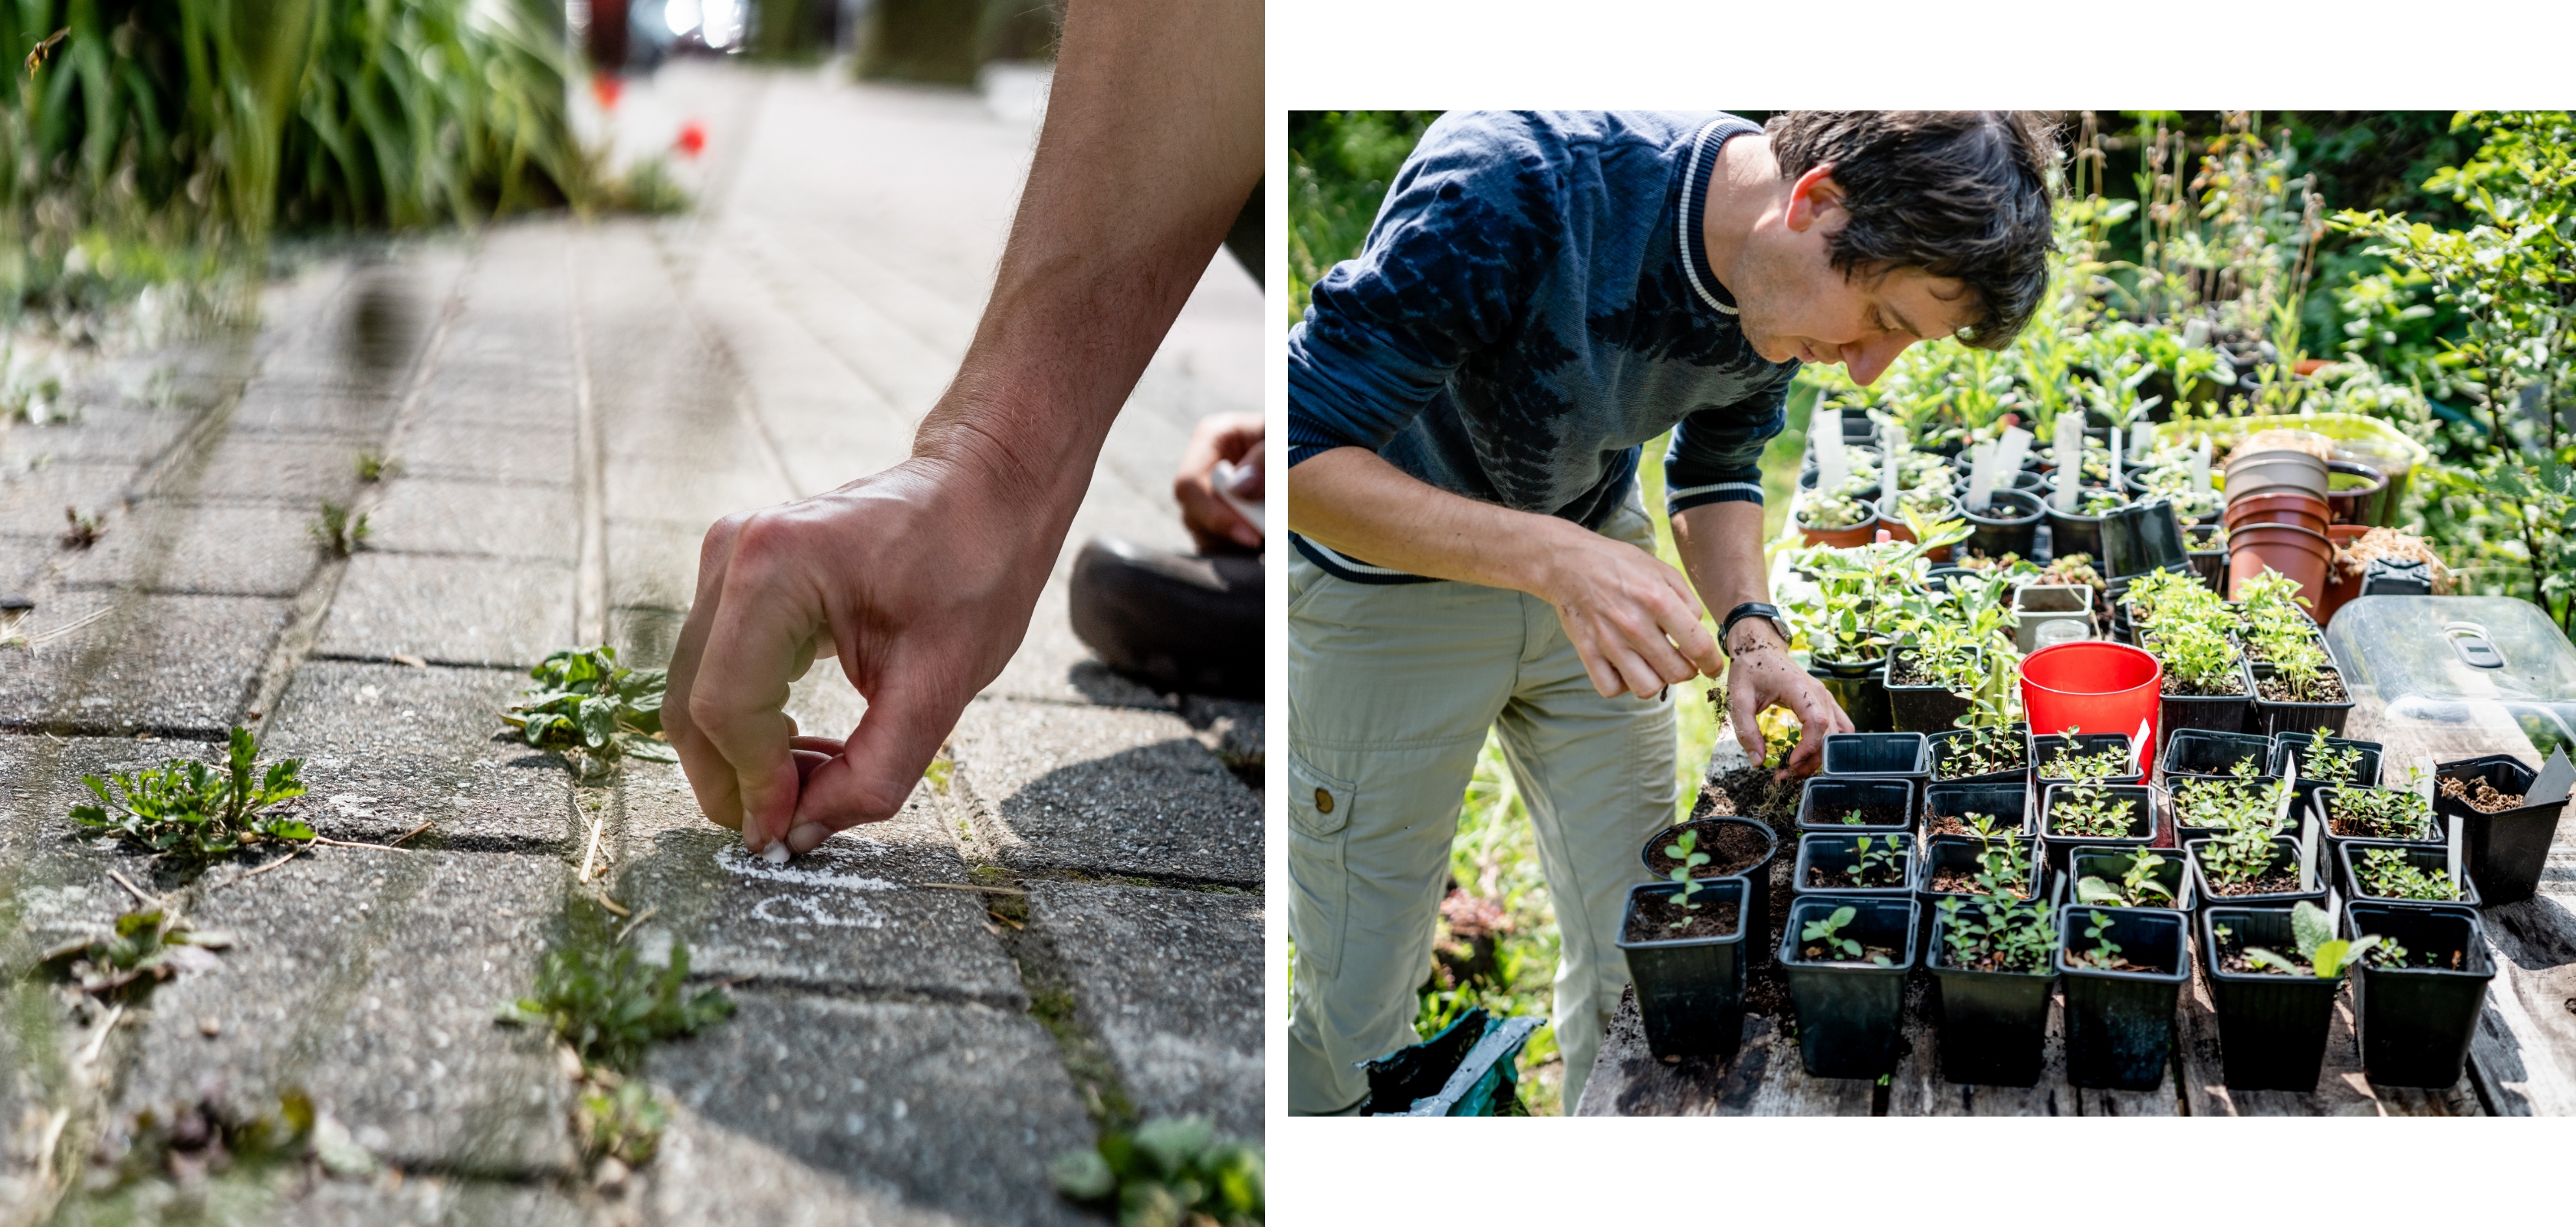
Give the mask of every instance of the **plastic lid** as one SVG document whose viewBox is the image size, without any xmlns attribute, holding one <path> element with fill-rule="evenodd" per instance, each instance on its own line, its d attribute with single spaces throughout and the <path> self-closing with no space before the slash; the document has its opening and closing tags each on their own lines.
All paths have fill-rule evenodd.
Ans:
<svg viewBox="0 0 2576 1227">
<path fill-rule="evenodd" d="M 2329 646 L 2358 705 L 2382 705 L 2381 721 L 2392 726 L 2518 726 L 2541 756 L 2562 745 L 2576 753 L 2576 647 L 2536 605 L 2511 597 L 2364 596 L 2351 600 L 2336 613 L 2328 632 Z"/>
</svg>

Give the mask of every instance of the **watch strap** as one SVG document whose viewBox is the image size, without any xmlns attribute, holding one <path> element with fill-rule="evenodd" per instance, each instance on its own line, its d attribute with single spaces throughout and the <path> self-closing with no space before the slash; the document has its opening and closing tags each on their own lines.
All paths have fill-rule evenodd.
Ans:
<svg viewBox="0 0 2576 1227">
<path fill-rule="evenodd" d="M 1760 617 L 1770 621 L 1786 643 L 1789 636 L 1779 611 L 1775 606 L 1760 602 L 1745 602 L 1730 610 L 1721 624 L 1720 645 L 1723 650 L 1731 637 L 1732 628 L 1745 618 Z"/>
</svg>

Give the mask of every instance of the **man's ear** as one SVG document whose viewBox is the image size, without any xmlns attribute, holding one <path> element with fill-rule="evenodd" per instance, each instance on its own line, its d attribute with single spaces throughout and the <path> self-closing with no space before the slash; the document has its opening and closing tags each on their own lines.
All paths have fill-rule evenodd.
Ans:
<svg viewBox="0 0 2576 1227">
<path fill-rule="evenodd" d="M 1830 177 L 1835 164 L 1821 161 L 1801 175 L 1792 186 L 1785 218 L 1786 225 L 1791 231 L 1801 233 L 1821 224 L 1827 234 L 1838 230 L 1848 218 L 1843 206 L 1843 189 Z"/>
</svg>

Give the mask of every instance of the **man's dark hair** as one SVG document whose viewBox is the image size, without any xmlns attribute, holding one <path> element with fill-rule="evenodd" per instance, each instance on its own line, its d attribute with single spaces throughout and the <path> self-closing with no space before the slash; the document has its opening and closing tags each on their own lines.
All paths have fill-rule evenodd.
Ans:
<svg viewBox="0 0 2576 1227">
<path fill-rule="evenodd" d="M 2047 287 L 2046 256 L 2053 248 L 2048 170 L 2058 153 L 2051 119 L 2028 111 L 1790 111 L 1771 117 L 1764 128 L 1784 178 L 1794 179 L 1827 162 L 1851 220 L 1827 241 L 1831 265 L 1846 275 L 1872 277 L 1905 266 L 1962 282 L 1975 297 L 1978 313 L 1961 340 L 1977 348 L 2002 349 L 2026 325 Z"/>
</svg>

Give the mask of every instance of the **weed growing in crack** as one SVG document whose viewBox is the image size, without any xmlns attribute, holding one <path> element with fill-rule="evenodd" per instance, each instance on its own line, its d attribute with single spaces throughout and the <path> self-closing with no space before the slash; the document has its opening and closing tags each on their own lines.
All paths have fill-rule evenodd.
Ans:
<svg viewBox="0 0 2576 1227">
<path fill-rule="evenodd" d="M 557 650 L 529 672 L 537 684 L 501 715 L 531 746 L 564 754 L 584 778 L 605 774 L 622 755 L 662 763 L 678 761 L 662 732 L 661 710 L 666 682 L 666 671 L 632 669 L 616 664 L 616 649 L 604 645 L 592 648 Z"/>
<path fill-rule="evenodd" d="M 611 1158 L 633 1169 L 650 1162 L 658 1150 L 659 1139 L 669 1120 L 669 1113 L 642 1080 L 620 1078 L 595 1069 L 589 1075 L 591 1086 L 580 1095 L 575 1109 L 578 1138 L 586 1157 L 594 1163 Z"/>
<path fill-rule="evenodd" d="M 125 913 L 116 920 L 113 936 L 76 940 L 41 955 L 38 965 L 57 980 L 103 1001 L 132 1002 L 147 996 L 156 985 L 181 971 L 209 968 L 215 961 L 210 951 L 230 946 L 229 934 L 193 931 L 182 919 L 158 909 Z"/>
<path fill-rule="evenodd" d="M 83 515 L 74 506 L 66 506 L 64 510 L 68 526 L 60 540 L 62 546 L 69 549 L 86 550 L 94 546 L 103 534 L 103 516 L 98 514 Z"/>
<path fill-rule="evenodd" d="M 177 759 L 130 774 L 82 777 L 101 804 L 72 806 L 68 816 L 76 825 L 158 853 L 186 865 L 201 865 L 250 847 L 268 844 L 300 845 L 316 838 L 311 828 L 299 819 L 267 811 L 274 805 L 305 794 L 298 759 L 285 759 L 258 771 L 255 739 L 246 729 L 232 728 L 227 759 L 220 771 L 202 761 Z"/>
<path fill-rule="evenodd" d="M 351 516 L 348 508 L 326 501 L 320 508 L 320 519 L 308 527 L 308 532 L 334 557 L 346 557 L 361 547 L 371 532 L 366 514 Z"/>
<path fill-rule="evenodd" d="M 1051 1182 L 1067 1198 L 1114 1214 L 1122 1225 L 1215 1224 L 1225 1227 L 1257 1227 L 1264 1222 L 1266 1174 L 1263 1150 L 1259 1145 L 1218 1137 L 1211 1122 L 1200 1115 L 1152 1120 L 1133 1131 L 1107 1130 L 1094 1149 L 1071 1151 L 1059 1156 L 1048 1169 Z"/>
<path fill-rule="evenodd" d="M 507 1024 L 547 1026 L 571 1048 L 586 1070 L 596 1066 L 622 1074 L 634 1072 L 651 1043 L 695 1035 L 731 1016 L 735 1005 L 720 988 L 689 990 L 689 958 L 686 944 L 674 937 L 666 965 L 657 967 L 643 961 L 634 947 L 623 942 L 566 945 L 549 952 L 542 963 L 533 995 L 500 1007 L 497 1020 Z"/>
<path fill-rule="evenodd" d="M 386 478 L 401 475 L 402 467 L 399 461 L 373 452 L 363 452 L 358 454 L 355 465 L 357 478 L 363 483 L 376 483 Z"/>
</svg>

